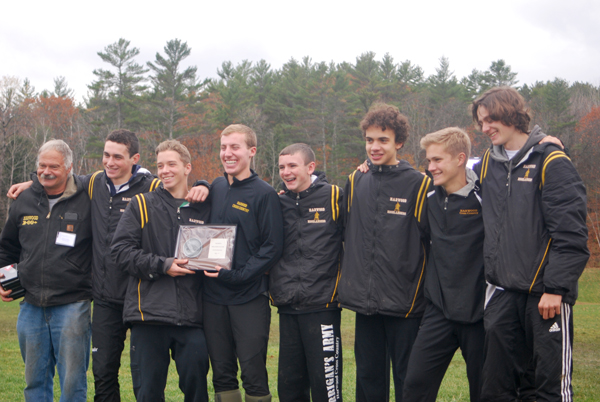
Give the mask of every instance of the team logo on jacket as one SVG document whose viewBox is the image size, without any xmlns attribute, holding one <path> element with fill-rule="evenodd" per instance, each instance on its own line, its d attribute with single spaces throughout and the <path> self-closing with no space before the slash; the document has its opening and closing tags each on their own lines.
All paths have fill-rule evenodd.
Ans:
<svg viewBox="0 0 600 402">
<path fill-rule="evenodd" d="M 310 207 L 309 212 L 315 212 L 314 218 L 311 220 L 306 221 L 309 223 L 326 223 L 326 220 L 320 219 L 319 211 L 324 212 L 325 210 L 325 208 L 311 208 Z"/>
<path fill-rule="evenodd" d="M 232 205 L 233 208 L 240 210 L 247 213 L 249 212 L 248 205 L 245 203 L 238 201 L 237 203 Z"/>
<path fill-rule="evenodd" d="M 24 226 L 31 225 L 36 225 L 38 222 L 39 217 L 37 216 L 24 216 L 22 221 L 22 225 Z"/>
<path fill-rule="evenodd" d="M 533 180 L 533 179 L 529 177 L 530 171 L 530 167 L 526 167 L 529 166 L 533 166 L 534 169 L 535 167 L 535 165 L 525 165 L 524 168 L 528 168 L 527 169 L 524 176 L 522 177 L 518 177 L 518 181 L 527 182 L 532 182 Z"/>
<path fill-rule="evenodd" d="M 392 210 L 387 210 L 388 215 L 389 214 L 400 215 L 406 215 L 406 211 L 402 211 L 401 204 L 402 203 L 406 203 L 408 199 L 400 198 L 390 197 L 390 202 L 395 202 L 394 209 Z"/>
</svg>

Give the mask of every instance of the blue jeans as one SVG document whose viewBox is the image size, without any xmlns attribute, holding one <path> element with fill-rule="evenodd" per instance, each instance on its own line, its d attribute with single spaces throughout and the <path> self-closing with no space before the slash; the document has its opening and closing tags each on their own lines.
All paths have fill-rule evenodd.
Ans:
<svg viewBox="0 0 600 402">
<path fill-rule="evenodd" d="M 25 373 L 26 387 L 24 391 L 25 400 L 39 402 L 53 402 L 53 379 L 56 365 L 59 375 L 61 391 L 60 401 L 86 401 L 87 395 L 87 381 L 86 372 L 89 364 L 91 329 L 91 302 L 87 300 L 58 306 L 46 307 L 37 307 L 25 302 L 21 303 L 17 324 L 17 330 L 22 357 L 25 363 Z"/>
</svg>

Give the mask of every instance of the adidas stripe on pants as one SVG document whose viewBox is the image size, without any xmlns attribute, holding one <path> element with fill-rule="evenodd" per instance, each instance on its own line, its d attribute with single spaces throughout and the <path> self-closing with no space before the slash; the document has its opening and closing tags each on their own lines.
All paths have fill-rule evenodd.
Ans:
<svg viewBox="0 0 600 402">
<path fill-rule="evenodd" d="M 482 401 L 506 401 L 516 399 L 520 376 L 526 369 L 532 357 L 535 367 L 535 381 L 537 401 L 572 401 L 573 396 L 571 383 L 572 373 L 572 345 L 573 329 L 572 306 L 563 302 L 561 308 L 561 314 L 545 321 L 537 310 L 540 297 L 511 291 L 496 290 L 485 311 L 484 322 L 486 332 L 485 347 L 486 355 L 483 372 Z"/>
</svg>

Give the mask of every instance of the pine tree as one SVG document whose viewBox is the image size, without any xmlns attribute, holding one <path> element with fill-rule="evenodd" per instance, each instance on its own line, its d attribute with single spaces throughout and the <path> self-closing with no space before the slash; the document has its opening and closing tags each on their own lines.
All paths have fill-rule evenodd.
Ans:
<svg viewBox="0 0 600 402">
<path fill-rule="evenodd" d="M 135 57 L 139 55 L 139 49 L 135 47 L 130 47 L 130 41 L 120 38 L 118 41 L 105 47 L 104 52 L 97 52 L 98 56 L 105 62 L 111 65 L 115 71 L 100 69 L 96 69 L 92 72 L 98 79 L 88 86 L 91 92 L 88 102 L 88 108 L 103 107 L 105 120 L 114 118 L 115 124 L 105 123 L 116 128 L 125 127 L 128 120 L 135 121 L 135 117 L 130 115 L 137 105 L 134 101 L 147 88 L 141 84 L 145 79 L 144 74 L 149 71 L 134 61 Z"/>
<path fill-rule="evenodd" d="M 183 42 L 178 39 L 174 39 L 167 42 L 164 48 L 165 56 L 157 52 L 154 63 L 148 61 L 147 65 L 154 73 L 151 77 L 154 87 L 153 99 L 160 109 L 163 121 L 162 124 L 170 139 L 172 139 L 177 121 L 181 118 L 178 108 L 187 96 L 191 96 L 198 86 L 196 77 L 197 67 L 193 66 L 188 67 L 182 71 L 181 63 L 191 54 L 191 48 L 188 47 L 187 42 Z"/>
</svg>

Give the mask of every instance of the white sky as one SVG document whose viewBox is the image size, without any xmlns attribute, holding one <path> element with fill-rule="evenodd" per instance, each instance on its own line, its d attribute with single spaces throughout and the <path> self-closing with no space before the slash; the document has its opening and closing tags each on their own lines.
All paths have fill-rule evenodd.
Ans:
<svg viewBox="0 0 600 402">
<path fill-rule="evenodd" d="M 276 69 L 293 57 L 299 59 L 307 55 L 314 61 L 353 62 L 362 52 L 375 51 L 379 60 L 388 51 L 397 63 L 408 60 L 424 69 L 426 76 L 434 74 L 441 55 L 449 58 L 451 68 L 459 79 L 469 74 L 473 68 L 485 71 L 494 60 L 504 59 L 518 75 L 519 84 L 563 78 L 571 82 L 582 81 L 600 85 L 600 0 L 509 0 L 488 2 L 480 0 L 361 1 L 307 0 L 301 2 L 232 0 L 156 1 L 111 0 L 88 2 L 66 0 L 46 1 L 35 0 L 21 2 L 10 0 L 0 6 L 0 76 L 16 76 L 22 80 L 27 77 L 38 92 L 44 89 L 52 90 L 54 77 L 64 76 L 80 100 L 87 92 L 87 87 L 95 78 L 92 72 L 95 68 L 110 68 L 96 53 L 122 37 L 141 50 L 137 60 L 140 64 L 154 60 L 155 52 L 162 52 L 167 41 L 176 38 L 186 41 L 193 51 L 184 64 L 197 66 L 199 78 L 213 77 L 223 61 L 265 60 Z"/>
</svg>

